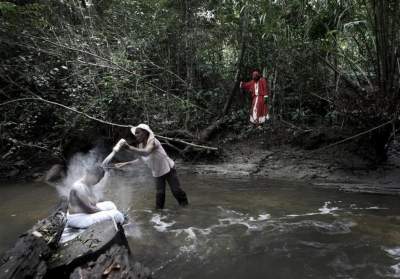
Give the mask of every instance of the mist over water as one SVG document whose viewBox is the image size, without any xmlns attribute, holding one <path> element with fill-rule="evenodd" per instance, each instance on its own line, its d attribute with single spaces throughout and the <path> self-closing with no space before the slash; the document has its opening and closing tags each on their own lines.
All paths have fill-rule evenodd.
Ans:
<svg viewBox="0 0 400 279">
<path fill-rule="evenodd" d="M 59 183 L 55 186 L 59 196 L 68 197 L 72 186 L 76 181 L 82 178 L 89 169 L 95 166 L 100 166 L 107 155 L 109 158 L 111 154 L 107 154 L 103 148 L 97 147 L 86 153 L 77 153 L 72 156 L 68 163 L 66 177 Z M 107 187 L 113 187 L 113 185 L 126 183 L 123 177 L 128 175 L 130 179 L 135 180 L 139 183 L 147 183 L 151 178 L 146 171 L 143 166 L 132 167 L 126 166 L 121 169 L 116 169 L 111 166 L 110 168 L 105 168 L 105 174 L 98 184 L 94 185 L 92 189 L 93 192 L 99 200 L 105 199 L 104 194 Z M 123 191 L 119 191 L 117 199 L 123 208 L 130 208 L 129 201 L 124 198 L 125 196 Z M 119 157 L 122 155 L 127 155 L 125 151 L 120 151 Z M 129 156 L 125 156 L 125 158 L 132 160 Z M 114 158 L 114 159 L 118 159 L 118 153 Z"/>
<path fill-rule="evenodd" d="M 75 182 L 84 176 L 88 169 L 94 166 L 98 166 L 101 164 L 103 156 L 99 148 L 95 148 L 86 153 L 77 153 L 72 156 L 68 163 L 66 176 L 56 187 L 58 194 L 62 196 L 68 197 L 72 186 Z M 107 178 L 106 176 L 101 182 L 100 180 L 100 185 L 96 185 L 96 189 L 95 194 L 101 196 L 102 194 L 102 189 Z"/>
</svg>

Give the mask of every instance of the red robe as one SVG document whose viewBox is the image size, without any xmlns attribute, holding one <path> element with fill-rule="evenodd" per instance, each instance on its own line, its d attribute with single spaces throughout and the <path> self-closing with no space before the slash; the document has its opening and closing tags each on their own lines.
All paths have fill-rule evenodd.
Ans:
<svg viewBox="0 0 400 279">
<path fill-rule="evenodd" d="M 259 124 L 264 123 L 266 118 L 269 119 L 269 112 L 268 107 L 264 99 L 264 96 L 269 96 L 269 92 L 268 83 L 266 79 L 262 77 L 258 82 L 258 92 L 256 89 L 257 82 L 253 80 L 246 82 L 242 83 L 241 87 L 247 92 L 251 93 L 252 99 L 252 103 L 250 113 L 250 121 L 255 124 Z"/>
</svg>

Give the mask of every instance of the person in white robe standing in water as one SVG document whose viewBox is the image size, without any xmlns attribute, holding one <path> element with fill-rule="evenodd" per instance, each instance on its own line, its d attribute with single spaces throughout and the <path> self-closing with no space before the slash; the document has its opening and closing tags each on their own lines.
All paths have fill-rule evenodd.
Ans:
<svg viewBox="0 0 400 279">
<path fill-rule="evenodd" d="M 154 134 L 148 125 L 144 124 L 140 124 L 137 126 L 131 128 L 131 131 L 139 143 L 138 148 L 130 145 L 125 142 L 123 145 L 138 155 L 139 155 L 139 159 L 127 162 L 119 163 L 115 164 L 115 167 L 120 168 L 127 165 L 134 165 L 140 163 L 146 164 L 151 170 L 152 174 L 155 179 L 156 189 L 156 209 L 163 209 L 165 202 L 165 196 L 166 182 L 168 182 L 173 195 L 178 202 L 180 206 L 188 206 L 188 201 L 186 193 L 182 189 L 177 174 L 174 161 L 168 156 L 161 144 L 155 137 Z"/>
</svg>

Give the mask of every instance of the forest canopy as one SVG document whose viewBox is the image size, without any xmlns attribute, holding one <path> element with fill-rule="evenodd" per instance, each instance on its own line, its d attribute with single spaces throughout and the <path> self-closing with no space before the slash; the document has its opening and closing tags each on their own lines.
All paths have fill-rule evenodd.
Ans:
<svg viewBox="0 0 400 279">
<path fill-rule="evenodd" d="M 180 0 L 18 0 L 14 1 L 0 1 L 0 78 L 1 152 L 3 159 L 31 150 L 57 157 L 65 156 L 68 145 L 76 137 L 92 139 L 99 136 L 115 139 L 122 135 L 117 127 L 98 122 L 73 111 L 78 111 L 104 121 L 128 125 L 144 122 L 152 126 L 158 134 L 209 145 L 217 133 L 229 132 L 234 135 L 248 126 L 249 99 L 247 95 L 239 91 L 239 81 L 250 79 L 250 70 L 258 68 L 268 80 L 271 91 L 270 109 L 273 119 L 269 125 L 280 125 L 286 123 L 305 131 L 323 127 L 332 130 L 343 138 L 361 134 L 354 141 L 373 160 L 379 162 L 385 159 L 388 147 L 398 127 L 400 98 L 400 25 L 400 1 L 395 0 Z M 173 146 L 181 152 L 187 150 L 187 146 Z"/>
</svg>

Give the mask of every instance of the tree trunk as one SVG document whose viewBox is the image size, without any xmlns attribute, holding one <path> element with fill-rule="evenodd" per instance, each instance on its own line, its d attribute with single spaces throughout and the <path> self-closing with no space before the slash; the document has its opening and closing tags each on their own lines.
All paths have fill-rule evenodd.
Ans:
<svg viewBox="0 0 400 279">
<path fill-rule="evenodd" d="M 247 30 L 246 22 L 246 18 L 244 18 L 240 36 L 241 40 L 241 45 L 237 62 L 236 71 L 234 79 L 234 84 L 228 97 L 225 103 L 222 111 L 220 115 L 216 118 L 212 124 L 211 124 L 200 133 L 199 140 L 202 142 L 209 140 L 213 134 L 225 121 L 224 117 L 228 112 L 232 104 L 234 98 L 237 94 L 239 90 L 240 80 L 240 76 L 241 70 L 243 66 L 244 55 L 246 50 L 246 42 L 245 37 Z"/>
<path fill-rule="evenodd" d="M 193 71 L 192 67 L 193 65 L 192 58 L 194 54 L 191 40 L 190 38 L 193 31 L 192 24 L 191 2 L 192 0 L 184 0 L 185 8 L 185 33 L 184 31 L 185 39 L 185 53 L 186 75 L 186 100 L 190 100 L 193 84 Z M 191 113 L 192 109 L 188 108 L 187 107 L 184 125 L 185 129 L 189 131 L 189 125 L 191 117 Z"/>
<path fill-rule="evenodd" d="M 376 71 L 378 89 L 375 97 L 375 101 L 377 109 L 376 113 L 379 117 L 391 118 L 397 120 L 397 115 L 400 104 L 400 78 L 399 51 L 398 47 L 400 43 L 400 10 L 400 0 L 370 0 L 370 7 L 373 18 L 370 19 L 372 23 L 375 40 L 376 50 L 377 72 Z M 386 153 L 390 138 L 390 127 L 387 127 L 381 131 L 376 131 L 372 136 L 374 146 L 378 162 L 386 160 Z"/>
</svg>

